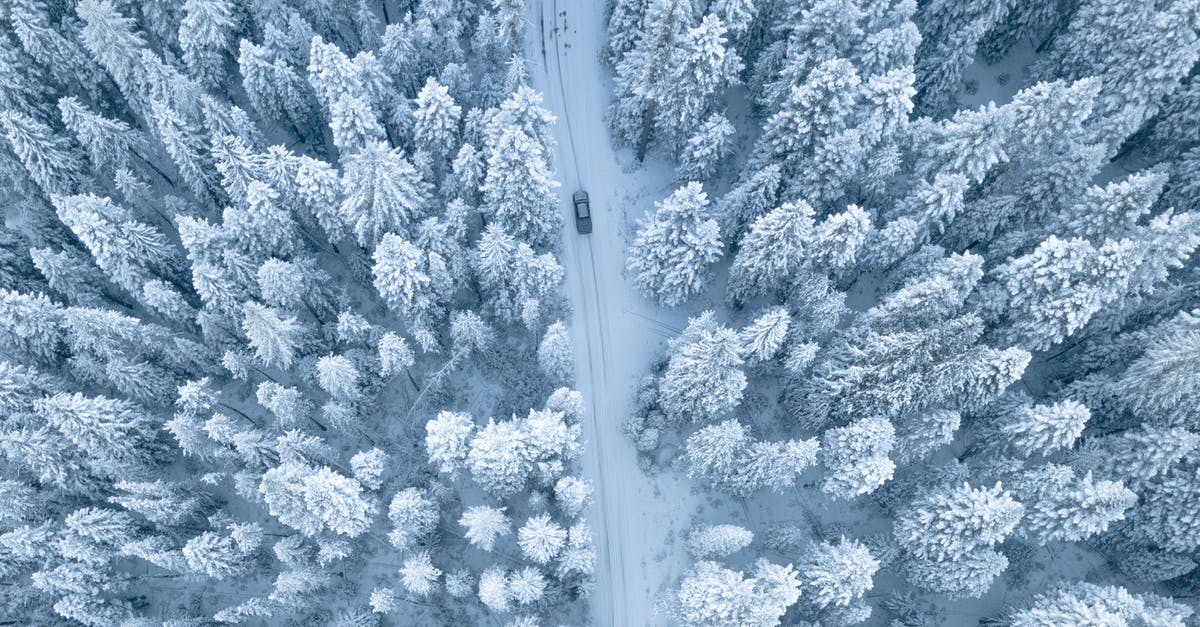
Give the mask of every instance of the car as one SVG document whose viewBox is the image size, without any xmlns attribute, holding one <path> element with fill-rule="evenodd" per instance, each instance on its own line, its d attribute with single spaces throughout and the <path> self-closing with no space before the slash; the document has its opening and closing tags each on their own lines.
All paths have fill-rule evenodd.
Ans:
<svg viewBox="0 0 1200 627">
<path fill-rule="evenodd" d="M 577 230 L 579 234 L 588 234 L 592 232 L 592 221 L 590 211 L 589 197 L 586 191 L 581 190 L 574 192 L 573 200 Z"/>
</svg>

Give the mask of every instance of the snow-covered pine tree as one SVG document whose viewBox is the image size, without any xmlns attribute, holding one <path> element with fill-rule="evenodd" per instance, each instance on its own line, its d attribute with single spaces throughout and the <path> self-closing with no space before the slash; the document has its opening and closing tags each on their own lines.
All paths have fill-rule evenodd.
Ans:
<svg viewBox="0 0 1200 627">
<path fill-rule="evenodd" d="M 698 183 L 690 183 L 677 189 L 671 196 L 657 204 L 653 213 L 639 220 L 637 233 L 628 254 L 626 267 L 634 274 L 634 285 L 666 307 L 677 306 L 697 294 L 704 288 L 710 277 L 712 264 L 722 256 L 723 250 L 716 221 L 709 216 L 707 195 Z"/>
</svg>

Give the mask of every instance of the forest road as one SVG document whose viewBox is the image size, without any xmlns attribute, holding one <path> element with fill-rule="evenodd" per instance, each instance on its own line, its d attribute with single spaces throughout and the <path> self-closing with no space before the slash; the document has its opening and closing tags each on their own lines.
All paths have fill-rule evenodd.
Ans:
<svg viewBox="0 0 1200 627">
<path fill-rule="evenodd" d="M 563 259 L 567 295 L 572 307 L 571 333 L 575 344 L 577 385 L 591 411 L 584 427 L 586 449 L 583 466 L 596 491 L 590 520 L 597 545 L 596 585 L 590 601 L 593 624 L 599 627 L 654 625 L 663 619 L 654 615 L 655 598 L 675 561 L 662 558 L 674 520 L 687 515 L 687 487 L 675 502 L 668 502 L 652 480 L 639 469 L 635 449 L 621 428 L 632 408 L 636 382 L 644 375 L 664 336 L 638 315 L 650 320 L 663 313 L 639 297 L 622 275 L 625 247 L 622 235 L 626 201 L 618 198 L 624 189 L 645 188 L 648 173 L 623 171 L 612 148 L 603 114 L 610 99 L 609 77 L 599 58 L 605 39 L 603 0 L 536 0 L 529 3 L 527 48 L 532 86 L 544 93 L 546 106 L 555 114 L 556 152 L 564 226 Z M 589 235 L 576 234 L 571 195 L 580 188 L 589 192 L 594 231 Z"/>
</svg>

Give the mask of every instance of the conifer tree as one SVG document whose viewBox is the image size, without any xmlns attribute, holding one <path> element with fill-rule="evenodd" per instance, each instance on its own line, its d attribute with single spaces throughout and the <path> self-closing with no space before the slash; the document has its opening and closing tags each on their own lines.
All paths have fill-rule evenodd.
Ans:
<svg viewBox="0 0 1200 627">
<path fill-rule="evenodd" d="M 1083 624 L 1091 622 L 1097 624 L 1151 624 L 1181 626 L 1194 611 L 1189 607 L 1152 593 L 1132 594 L 1124 588 L 1117 586 L 1101 586 L 1084 582 L 1069 582 L 1061 585 L 1051 592 L 1037 595 L 1028 606 L 1012 613 L 1010 622 L 1016 627 L 1031 627 L 1050 624 Z"/>
<path fill-rule="evenodd" d="M 295 361 L 302 338 L 303 328 L 294 316 L 283 316 L 275 309 L 253 302 L 245 302 L 243 309 L 242 329 L 254 350 L 259 361 L 265 366 L 289 369 Z"/>
<path fill-rule="evenodd" d="M 232 51 L 234 40 L 238 30 L 236 4 L 225 0 L 186 0 L 182 6 L 183 15 L 179 30 L 179 43 L 186 63 L 190 72 L 203 83 L 214 86 L 219 85 L 224 78 L 228 53 Z"/>
<path fill-rule="evenodd" d="M 860 542 L 843 538 L 836 544 L 825 542 L 814 545 L 798 568 L 803 577 L 801 596 L 804 602 L 822 609 L 829 607 L 847 607 L 860 601 L 863 595 L 873 587 L 873 578 L 880 565 L 865 545 Z"/>
<path fill-rule="evenodd" d="M 362 149 L 343 158 L 344 168 L 341 183 L 345 195 L 338 208 L 339 217 L 350 227 L 360 245 L 368 248 L 378 243 L 387 232 L 405 233 L 425 214 L 429 200 L 429 190 L 417 171 L 399 149 L 390 149 L 384 142 L 368 142 Z"/>
<path fill-rule="evenodd" d="M 481 505 L 467 508 L 463 513 L 458 522 L 465 528 L 465 536 L 472 544 L 485 551 L 489 552 L 493 550 L 497 538 L 511 533 L 509 517 L 505 513 L 505 508 L 499 508 Z"/>
<path fill-rule="evenodd" d="M 574 355 L 567 329 L 563 322 L 559 321 L 548 326 L 538 348 L 538 362 L 543 371 L 551 380 L 561 383 L 568 383 L 573 379 L 574 365 Z"/>
<path fill-rule="evenodd" d="M 41 188 L 45 195 L 74 193 L 86 175 L 85 165 L 70 142 L 39 120 L 17 111 L 7 111 L 0 114 L 0 123 L 9 148 L 20 161 L 31 179 Z"/>
<path fill-rule="evenodd" d="M 748 530 L 738 526 L 729 524 L 696 527 L 688 534 L 687 541 L 688 552 L 697 559 L 705 559 L 726 557 L 750 545 L 753 539 L 753 533 Z"/>
<path fill-rule="evenodd" d="M 610 123 L 616 136 L 626 145 L 638 145 L 640 155 L 645 153 L 645 142 L 658 116 L 656 112 L 658 101 L 677 86 L 672 83 L 671 66 L 678 62 L 687 32 L 696 16 L 697 8 L 692 0 L 647 0 L 641 24 L 640 36 L 616 66 L 616 86 L 615 101 L 610 112 Z"/>
<path fill-rule="evenodd" d="M 626 267 L 634 274 L 634 282 L 639 289 L 666 307 L 677 306 L 700 292 L 708 281 L 711 270 L 710 266 L 720 258 L 723 252 L 716 222 L 709 217 L 707 196 L 698 183 L 690 183 L 679 188 L 669 197 L 656 205 L 654 213 L 639 220 L 637 233 L 628 254 Z"/>
<path fill-rule="evenodd" d="M 436 504 L 425 491 L 414 487 L 410 487 L 397 492 L 389 503 L 388 516 L 394 527 L 389 534 L 389 541 L 399 550 L 405 550 L 430 535 L 436 529 L 439 519 L 439 513 Z"/>
<path fill-rule="evenodd" d="M 488 138 L 486 175 L 480 186 L 484 203 L 496 217 L 497 223 L 510 233 L 536 247 L 549 249 L 556 240 L 561 214 L 556 210 L 557 198 L 554 192 L 558 184 L 545 160 L 543 145 L 520 129 L 509 125 Z"/>
<path fill-rule="evenodd" d="M 801 200 L 794 203 L 785 203 L 756 219 L 739 242 L 738 250 L 730 270 L 729 289 L 730 298 L 736 302 L 742 302 L 755 296 L 768 294 L 784 286 L 788 278 L 793 276 L 803 268 L 808 258 L 807 253 L 812 241 L 814 227 L 814 210 L 805 202 Z"/>
<path fill-rule="evenodd" d="M 444 260 L 437 253 L 424 251 L 394 233 L 386 233 L 375 250 L 373 257 L 375 263 L 372 269 L 375 288 L 388 305 L 404 316 L 415 335 L 432 333 L 432 325 L 445 315 L 445 306 L 454 289 Z"/>
<path fill-rule="evenodd" d="M 827 430 L 821 437 L 821 461 L 829 473 L 822 485 L 822 490 L 836 499 L 851 499 L 862 494 L 871 493 L 891 478 L 896 464 L 888 457 L 895 443 L 895 428 L 884 418 L 864 418 L 842 427 Z"/>
<path fill-rule="evenodd" d="M 722 113 L 714 113 L 702 122 L 681 148 L 677 170 L 679 178 L 687 180 L 704 180 L 714 175 L 721 164 L 733 151 L 732 141 L 736 130 Z"/>
<path fill-rule="evenodd" d="M 1025 514 L 1018 528 L 1019 533 L 1042 544 L 1052 541 L 1073 541 L 1082 540 L 1107 531 L 1111 524 L 1124 519 L 1125 513 L 1137 500 L 1137 495 L 1118 481 L 1093 480 L 1091 473 L 1079 478 L 1069 468 L 1051 464 L 1028 472 L 1020 476 L 1014 485 L 1014 490 L 1025 506 Z"/>
<path fill-rule="evenodd" d="M 1024 512 L 1024 507 L 998 483 L 990 488 L 973 488 L 965 483 L 960 487 L 938 490 L 919 498 L 898 514 L 895 522 L 894 535 L 905 551 L 918 558 L 942 561 L 966 555 L 975 548 L 987 548 L 1004 540 L 1018 525 Z"/>
<path fill-rule="evenodd" d="M 719 625 L 736 625 L 740 627 L 753 627 L 776 624 L 800 596 L 800 583 L 791 565 L 784 567 L 761 560 L 756 563 L 751 578 L 740 572 L 731 570 L 711 561 L 699 561 L 685 576 L 676 593 L 673 605 L 675 616 L 681 623 L 690 627 L 715 627 Z"/>
<path fill-rule="evenodd" d="M 136 93 L 145 73 L 141 61 L 141 54 L 146 45 L 145 39 L 134 27 L 134 19 L 124 15 L 108 0 L 82 0 L 76 7 L 76 14 L 84 21 L 80 34 L 83 45 L 91 52 L 97 63 L 106 70 L 128 99 Z M 143 106 L 148 103 L 134 103 Z"/>
<path fill-rule="evenodd" d="M 665 413 L 671 420 L 701 423 L 710 422 L 736 407 L 746 386 L 746 378 L 741 368 L 740 344 L 736 333 L 718 323 L 713 312 L 709 311 L 691 319 L 683 334 L 670 342 L 672 354 L 666 370 L 659 382 L 659 400 Z"/>
<path fill-rule="evenodd" d="M 160 449 L 156 442 L 151 419 L 144 410 L 126 401 L 97 397 L 87 397 L 75 392 L 74 394 L 58 394 L 36 402 L 36 413 L 92 460 L 92 465 L 98 474 L 116 477 L 124 471 L 146 468 Z"/>
<path fill-rule="evenodd" d="M 1003 307 L 1007 330 L 1005 336 L 1019 342 L 1021 346 L 1033 350 L 1041 350 L 1060 342 L 1080 329 L 1102 308 L 1115 300 L 1124 290 L 1140 261 L 1132 242 L 1128 240 L 1106 240 L 1100 247 L 1081 239 L 1062 240 L 1051 235 L 1029 254 L 1013 259 L 992 271 L 994 281 L 983 294 L 985 307 L 992 311 Z"/>
<path fill-rule="evenodd" d="M 450 95 L 448 89 L 431 76 L 418 94 L 413 111 L 414 123 L 414 139 L 421 148 L 428 151 L 437 157 L 446 157 L 454 147 L 458 134 L 458 125 L 463 110 Z"/>
</svg>

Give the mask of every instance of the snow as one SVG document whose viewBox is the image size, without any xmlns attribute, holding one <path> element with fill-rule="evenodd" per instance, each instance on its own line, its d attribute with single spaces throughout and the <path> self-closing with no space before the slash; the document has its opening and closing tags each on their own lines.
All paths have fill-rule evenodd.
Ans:
<svg viewBox="0 0 1200 627">
<path fill-rule="evenodd" d="M 573 309 L 569 327 L 575 344 L 577 387 L 589 404 L 590 417 L 585 423 L 584 466 L 597 491 L 590 520 L 599 544 L 596 587 L 590 603 L 594 625 L 666 624 L 666 617 L 654 617 L 655 600 L 665 585 L 681 576 L 687 564 L 681 542 L 673 542 L 672 532 L 688 528 L 687 519 L 700 503 L 687 480 L 673 474 L 650 478 L 639 469 L 635 451 L 621 429 L 632 410 L 632 391 L 668 338 L 678 334 L 686 322 L 686 312 L 664 311 L 637 294 L 623 275 L 626 238 L 634 220 L 652 205 L 649 199 L 665 197 L 674 186 L 672 167 L 660 161 L 637 165 L 630 151 L 613 152 L 603 114 L 612 96 L 608 72 L 599 59 L 604 40 L 603 0 L 536 0 L 529 2 L 528 58 L 532 61 L 530 76 L 533 87 L 545 95 L 545 105 L 556 115 L 557 169 L 564 222 L 563 263 L 566 270 L 565 289 Z M 588 190 L 593 216 L 593 234 L 577 235 L 569 197 L 578 189 Z M 664 548 L 678 554 L 669 559 L 663 555 Z"/>
</svg>

